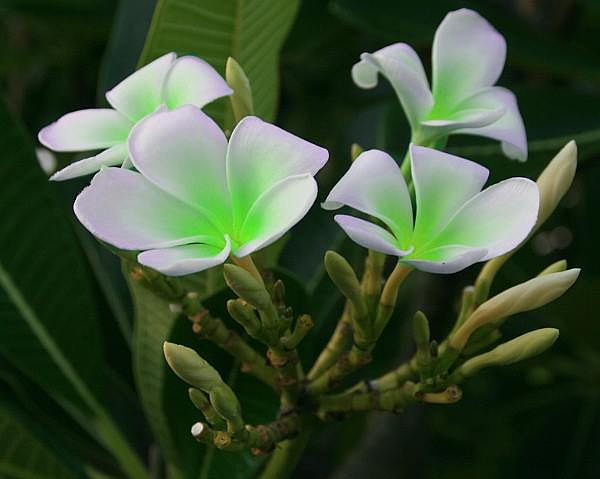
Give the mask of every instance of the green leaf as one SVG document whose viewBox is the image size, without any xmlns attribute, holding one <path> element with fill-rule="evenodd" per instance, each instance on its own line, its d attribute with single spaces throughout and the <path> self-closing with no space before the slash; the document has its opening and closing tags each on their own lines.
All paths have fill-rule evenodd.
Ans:
<svg viewBox="0 0 600 479">
<path fill-rule="evenodd" d="M 54 398 L 87 429 L 92 431 L 130 473 L 132 477 L 146 477 L 143 468 L 100 403 L 102 388 L 102 348 L 95 304 L 93 300 L 89 275 L 75 237 L 61 206 L 45 176 L 39 167 L 32 145 L 26 134 L 10 115 L 5 106 L 0 103 L 0 148 L 5 152 L 0 167 L 0 202 L 3 206 L 3 217 L 0 226 L 0 287 L 4 290 L 0 297 L 0 353 Z"/>
<path fill-rule="evenodd" d="M 81 473 L 77 473 L 71 464 L 68 464 L 53 451 L 47 444 L 51 438 L 47 437 L 43 441 L 34 433 L 15 409 L 2 401 L 0 405 L 0 477 L 8 479 L 73 479 L 81 477 Z"/>
<path fill-rule="evenodd" d="M 159 0 L 140 61 L 142 65 L 169 51 L 174 51 L 180 54 L 194 54 L 205 60 L 223 74 L 227 57 L 232 56 L 243 67 L 250 81 L 257 116 L 270 122 L 275 116 L 279 90 L 278 65 L 278 56 L 283 42 L 295 16 L 299 0 L 207 0 L 200 2 L 193 0 Z M 208 107 L 207 112 L 226 125 L 230 124 L 231 116 L 228 99 L 221 99 Z"/>
</svg>

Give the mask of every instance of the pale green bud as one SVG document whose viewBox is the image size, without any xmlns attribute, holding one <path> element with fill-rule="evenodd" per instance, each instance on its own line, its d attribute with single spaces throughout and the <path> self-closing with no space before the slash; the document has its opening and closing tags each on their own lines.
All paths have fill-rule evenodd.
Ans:
<svg viewBox="0 0 600 479">
<path fill-rule="evenodd" d="M 326 269 L 331 279 L 344 296 L 350 300 L 356 311 L 357 316 L 363 316 L 367 314 L 366 308 L 359 281 L 353 269 L 344 257 L 332 250 L 326 252 L 324 260 Z"/>
<path fill-rule="evenodd" d="M 178 376 L 185 382 L 196 388 L 208 393 L 212 390 L 219 387 L 224 383 L 219 374 L 207 361 L 202 358 L 192 349 L 176 344 L 165 342 L 163 346 L 164 354 L 167 362 L 173 371 Z"/>
<path fill-rule="evenodd" d="M 544 328 L 538 330 L 532 331 L 500 345 L 488 352 L 472 358 L 463 363 L 457 370 L 455 374 L 462 379 L 472 376 L 485 367 L 507 365 L 521 361 L 540 354 L 552 346 L 558 337 L 559 333 L 558 329 L 552 328 Z"/>
<path fill-rule="evenodd" d="M 225 426 L 225 422 L 222 417 L 218 414 L 210 403 L 209 398 L 200 390 L 193 388 L 189 388 L 188 391 L 189 398 L 196 408 L 200 410 L 209 424 L 218 429 L 223 429 Z"/>
<path fill-rule="evenodd" d="M 233 93 L 230 97 L 230 99 L 236 123 L 246 116 L 254 115 L 254 110 L 252 94 L 250 83 L 243 69 L 235 59 L 229 57 L 226 63 L 225 76 L 228 84 L 233 89 Z"/>
<path fill-rule="evenodd" d="M 573 285 L 580 273 L 580 269 L 576 268 L 560 272 L 551 273 L 536 277 L 528 281 L 511 288 L 490 299 L 478 307 L 456 332 L 452 334 L 449 340 L 450 346 L 457 350 L 462 350 L 472 333 L 482 326 L 492 324 L 499 325 L 503 319 L 509 316 L 541 307 L 561 296 Z"/>
<path fill-rule="evenodd" d="M 537 183 L 540 194 L 540 203 L 537 223 L 535 227 L 536 229 L 545 222 L 555 209 L 561 199 L 568 190 L 573 180 L 575 174 L 577 163 L 577 144 L 572 140 L 563 147 L 559 152 L 551 161 L 538 178 Z"/>
<path fill-rule="evenodd" d="M 565 260 L 560 260 L 550 265 L 543 270 L 538 274 L 538 276 L 542 276 L 548 274 L 565 271 L 567 268 L 567 261 Z"/>
<path fill-rule="evenodd" d="M 223 382 L 220 387 L 216 388 L 209 392 L 209 396 L 211 404 L 217 413 L 227 421 L 228 431 L 234 433 L 240 431 L 243 427 L 243 422 L 240 403 L 237 397 L 230 387 Z"/>
<path fill-rule="evenodd" d="M 231 264 L 224 264 L 224 274 L 225 280 L 230 289 L 236 293 L 241 298 L 256 308 L 263 311 L 268 310 L 272 307 L 271 297 L 263 285 L 250 273 L 241 267 Z"/>
<path fill-rule="evenodd" d="M 363 148 L 358 144 L 354 142 L 351 146 L 350 157 L 351 155 L 351 161 L 353 161 L 363 152 Z"/>
</svg>

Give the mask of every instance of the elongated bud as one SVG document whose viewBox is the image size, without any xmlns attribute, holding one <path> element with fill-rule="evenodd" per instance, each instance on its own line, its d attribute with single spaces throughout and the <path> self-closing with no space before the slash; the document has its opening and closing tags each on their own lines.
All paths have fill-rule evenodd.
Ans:
<svg viewBox="0 0 600 479">
<path fill-rule="evenodd" d="M 286 349 L 291 350 L 297 347 L 298 345 L 304 338 L 312 328 L 315 325 L 310 315 L 304 314 L 299 317 L 296 321 L 293 332 L 289 335 L 281 338 L 281 342 Z"/>
<path fill-rule="evenodd" d="M 363 151 L 363 149 L 359 144 L 355 143 L 354 142 L 351 146 L 350 154 L 351 158 L 351 161 L 355 161 L 358 157 Z"/>
<path fill-rule="evenodd" d="M 462 350 L 470 336 L 475 330 L 484 325 L 493 324 L 498 325 L 505 318 L 514 314 L 538 308 L 552 301 L 562 295 L 574 284 L 581 270 L 576 268 L 561 272 L 546 274 L 532 279 L 507 290 L 490 299 L 477 308 L 456 332 L 450 336 L 449 342 L 451 347 L 457 350 Z"/>
<path fill-rule="evenodd" d="M 554 328 L 545 328 L 532 331 L 500 345 L 488 352 L 472 358 L 468 360 L 460 366 L 454 374 L 456 378 L 461 380 L 472 376 L 485 367 L 507 365 L 524 360 L 542 353 L 546 350 L 551 347 L 558 337 L 559 331 Z"/>
<path fill-rule="evenodd" d="M 254 114 L 254 110 L 252 94 L 250 83 L 244 71 L 237 61 L 231 57 L 228 57 L 226 64 L 225 76 L 228 84 L 233 89 L 233 93 L 230 97 L 230 99 L 236 123 L 246 116 Z"/>
<path fill-rule="evenodd" d="M 227 301 L 227 309 L 232 318 L 242 326 L 253 338 L 260 334 L 260 322 L 253 307 L 243 300 L 238 298 L 239 299 L 232 299 Z"/>
<path fill-rule="evenodd" d="M 223 429 L 226 425 L 223 419 L 215 410 L 210 403 L 209 398 L 200 390 L 193 388 L 189 388 L 188 391 L 189 398 L 196 408 L 200 410 L 209 424 L 218 429 Z"/>
<path fill-rule="evenodd" d="M 221 386 L 210 391 L 209 396 L 211 404 L 217 413 L 227 421 L 227 428 L 229 432 L 235 433 L 242 430 L 244 424 L 242 418 L 241 407 L 238 398 L 232 390 L 227 384 L 223 383 Z"/>
<path fill-rule="evenodd" d="M 567 268 L 567 261 L 565 260 L 560 260 L 550 265 L 543 270 L 537 275 L 539 276 L 543 276 L 543 275 L 555 273 L 565 271 Z"/>
<path fill-rule="evenodd" d="M 259 283 L 253 275 L 241 267 L 231 264 L 224 264 L 224 274 L 225 280 L 230 289 L 236 293 L 241 298 L 259 310 L 267 310 L 272 306 L 271 299 L 269 294 L 263 285 Z"/>
<path fill-rule="evenodd" d="M 540 193 L 540 204 L 536 229 L 550 216 L 571 185 L 575 174 L 577 163 L 577 144 L 572 140 L 563 147 L 559 152 L 551 161 L 538 178 L 537 183 Z"/>
<path fill-rule="evenodd" d="M 344 296 L 350 300 L 358 316 L 362 316 L 366 314 L 366 306 L 361 291 L 360 284 L 353 269 L 344 257 L 333 251 L 327 251 L 325 255 L 325 267 L 331 279 Z"/>
<path fill-rule="evenodd" d="M 178 376 L 185 382 L 196 388 L 208 393 L 212 390 L 219 387 L 224 384 L 218 372 L 206 361 L 202 358 L 193 350 L 187 347 L 167 342 L 163 345 L 164 354 L 168 364 L 173 371 Z"/>
<path fill-rule="evenodd" d="M 413 329 L 417 352 L 417 360 L 429 359 L 430 353 L 430 329 L 428 320 L 424 313 L 418 310 L 413 319 Z"/>
</svg>

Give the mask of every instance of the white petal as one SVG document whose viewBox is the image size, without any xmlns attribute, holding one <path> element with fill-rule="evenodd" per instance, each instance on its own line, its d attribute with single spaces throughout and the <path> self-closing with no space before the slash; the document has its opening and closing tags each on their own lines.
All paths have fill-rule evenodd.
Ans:
<svg viewBox="0 0 600 479">
<path fill-rule="evenodd" d="M 165 192 L 154 185 L 139 173 L 121 168 L 105 168 L 94 176 L 90 185 L 79 194 L 74 205 L 75 214 L 83 225 L 95 236 L 121 249 L 138 250 L 169 247 L 194 242 L 200 242 L 222 247 L 223 237 L 203 216 L 201 212 Z"/>
<path fill-rule="evenodd" d="M 401 249 L 395 237 L 383 228 L 370 222 L 354 217 L 346 215 L 336 215 L 334 219 L 354 242 L 366 248 L 381 252 L 382 253 L 401 257 L 410 253 L 413 248 L 405 249 Z"/>
<path fill-rule="evenodd" d="M 237 238 L 241 245 L 233 251 L 236 256 L 243 257 L 274 242 L 281 237 L 291 228 L 303 218 L 313 204 L 317 194 L 317 185 L 315 179 L 309 174 L 286 178 L 282 180 L 260 196 L 249 211 L 239 231 Z"/>
<path fill-rule="evenodd" d="M 369 150 L 361 154 L 352 164 L 350 168 L 334 187 L 322 206 L 326 209 L 336 209 L 342 206 L 346 205 L 380 219 L 390 228 L 403 246 L 407 246 L 412 233 L 413 217 L 411 201 L 403 174 L 394 159 L 385 152 L 377 150 Z"/>
<path fill-rule="evenodd" d="M 55 122 L 45 127 L 39 132 L 38 137 L 41 144 L 55 151 L 84 151 L 110 147 L 117 144 L 122 143 L 126 140 L 132 125 L 130 121 L 118 112 L 111 109 L 87 109 L 68 113 Z"/>
<path fill-rule="evenodd" d="M 527 236 L 535 224 L 539 207 L 539 192 L 537 186 L 533 181 L 523 178 L 512 178 L 496 184 L 476 195 L 463 206 L 434 241 L 432 246 L 458 245 L 486 249 L 487 253 L 481 260 L 486 260 L 508 252 L 522 242 Z"/>
<path fill-rule="evenodd" d="M 220 97 L 231 95 L 233 91 L 213 67 L 203 60 L 192 56 L 184 56 L 179 58 L 174 62 L 166 76 L 163 89 L 163 99 L 167 106 L 172 109 L 187 104 L 192 104 L 200 108 Z"/>
<path fill-rule="evenodd" d="M 201 209 L 214 223 L 224 227 L 231 224 L 231 216 L 225 170 L 225 161 L 227 146 L 227 139 L 218 125 L 198 108 L 190 104 L 174 110 L 157 113 L 144 119 L 133 129 L 129 139 L 129 151 L 134 166 L 147 178 L 159 187 L 181 200 Z"/>
<path fill-rule="evenodd" d="M 64 168 L 58 171 L 49 178 L 53 181 L 61 181 L 91 174 L 99 171 L 102 167 L 111 166 L 122 165 L 127 157 L 127 148 L 126 143 L 121 143 L 110 148 L 92 157 L 85 158 L 70 164 Z"/>
<path fill-rule="evenodd" d="M 453 113 L 442 115 L 444 118 L 435 118 L 429 117 L 420 123 L 419 128 L 419 134 L 421 138 L 429 141 L 459 132 L 466 132 L 466 128 L 472 129 L 484 127 L 492 124 L 497 121 L 506 113 L 506 109 L 502 105 L 491 109 L 471 107 L 464 105 L 464 109 L 457 108 Z"/>
<path fill-rule="evenodd" d="M 328 151 L 251 115 L 239 122 L 231 135 L 227 155 L 227 180 L 232 199 L 236 227 L 240 226 L 250 208 L 262 193 L 284 178 L 306 174 L 314 175 L 327 162 Z"/>
<path fill-rule="evenodd" d="M 106 98 L 110 105 L 134 122 L 138 121 L 147 115 L 154 112 L 159 105 L 163 102 L 162 95 L 163 86 L 165 78 L 170 68 L 176 57 L 175 53 L 169 53 L 160 57 L 136 71 L 117 85 L 112 89 L 106 93 Z"/>
<path fill-rule="evenodd" d="M 230 253 L 230 242 L 227 237 L 225 246 L 221 248 L 205 244 L 189 244 L 168 248 L 148 250 L 139 254 L 137 258 L 139 263 L 152 268 L 166 275 L 173 276 L 180 276 L 195 273 L 216 266 L 225 262 Z"/>
<path fill-rule="evenodd" d="M 415 188 L 416 204 L 416 214 L 415 229 L 413 240 L 415 245 L 429 243 L 446 226 L 448 222 L 465 203 L 480 191 L 487 180 L 489 172 L 485 167 L 471 161 L 430 148 L 411 145 L 410 150 L 412 175 Z"/>
<path fill-rule="evenodd" d="M 487 108 L 498 108 L 502 107 L 504 112 L 496 121 L 486 126 L 478 127 L 469 126 L 454 132 L 461 134 L 469 134 L 487 137 L 501 141 L 504 153 L 510 158 L 525 161 L 527 158 L 527 141 L 525 129 L 518 107 L 515 95 L 507 89 L 500 87 L 491 87 L 480 92 L 467 100 L 469 104 Z"/>
<path fill-rule="evenodd" d="M 363 53 L 360 61 L 352 67 L 352 78 L 359 87 L 367 89 L 377 86 L 377 73 L 382 74 L 391 84 L 399 98 L 411 125 L 415 127 L 431 110 L 433 103 L 433 99 L 424 69 L 418 56 L 409 45 L 402 43 L 396 43 L 379 50 L 371 54 Z"/>
<path fill-rule="evenodd" d="M 425 252 L 424 254 L 414 254 L 402 260 L 403 261 L 422 271 L 440 274 L 451 274 L 462 270 L 483 259 L 487 253 L 486 249 L 463 247 L 465 246 L 446 246 Z"/>
<path fill-rule="evenodd" d="M 506 43 L 504 39 L 487 21 L 474 11 L 467 9 L 462 9 L 448 13 L 437 29 L 434 39 L 432 55 L 433 93 L 435 100 L 435 108 L 449 111 L 460 101 L 472 95 L 482 88 L 492 86 L 498 79 L 504 66 L 506 54 Z"/>
</svg>

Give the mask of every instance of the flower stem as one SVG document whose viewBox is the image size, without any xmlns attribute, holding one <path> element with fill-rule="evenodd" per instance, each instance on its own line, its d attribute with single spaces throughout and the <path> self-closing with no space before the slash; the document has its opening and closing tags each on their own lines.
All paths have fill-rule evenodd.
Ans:
<svg viewBox="0 0 600 479">
<path fill-rule="evenodd" d="M 263 472 L 258 479 L 288 479 L 293 473 L 307 445 L 312 433 L 312 427 L 308 424 L 303 424 L 302 430 L 295 438 L 284 441 L 278 444 Z"/>
<path fill-rule="evenodd" d="M 250 254 L 249 255 L 239 258 L 231 254 L 230 258 L 232 262 L 244 269 L 250 273 L 264 286 L 264 282 L 262 276 L 256 266 Z"/>
</svg>

